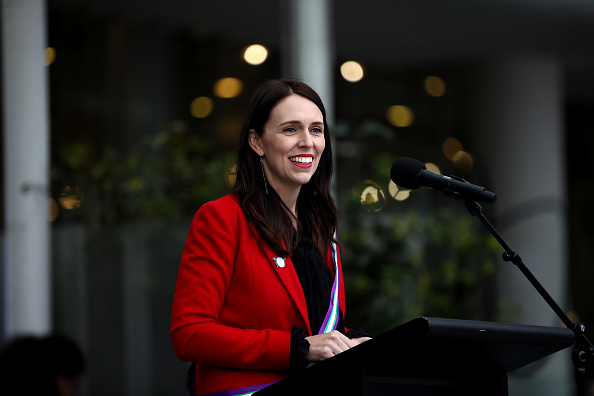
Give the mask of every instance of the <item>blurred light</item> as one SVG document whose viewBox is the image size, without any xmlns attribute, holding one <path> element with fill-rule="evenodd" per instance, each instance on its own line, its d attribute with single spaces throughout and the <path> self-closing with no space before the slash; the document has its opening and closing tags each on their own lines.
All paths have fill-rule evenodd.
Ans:
<svg viewBox="0 0 594 396">
<path fill-rule="evenodd" d="M 399 201 L 403 201 L 407 199 L 410 195 L 411 190 L 402 188 L 397 185 L 392 181 L 390 181 L 389 186 L 389 192 L 392 197 L 396 200 Z"/>
<path fill-rule="evenodd" d="M 77 209 L 81 206 L 84 199 L 84 195 L 79 187 L 73 188 L 67 185 L 63 190 L 59 199 L 59 203 L 62 208 L 69 210 Z"/>
<path fill-rule="evenodd" d="M 81 205 L 81 201 L 78 199 L 74 197 L 61 197 L 60 199 L 59 197 L 60 206 L 65 209 L 70 210 L 79 208 Z"/>
<path fill-rule="evenodd" d="M 473 160 L 472 156 L 468 153 L 464 151 L 458 151 L 460 152 L 456 153 L 453 159 L 454 165 L 456 168 L 462 171 L 467 172 L 471 171 L 473 167 Z"/>
<path fill-rule="evenodd" d="M 400 105 L 395 105 L 389 107 L 386 114 L 386 118 L 391 125 L 398 127 L 407 127 L 413 124 L 414 118 L 414 114 L 410 108 L 406 106 Z"/>
<path fill-rule="evenodd" d="M 190 112 L 193 117 L 200 118 L 204 118 L 209 116 L 212 112 L 214 107 L 213 100 L 208 97 L 197 97 L 191 102 L 190 107 Z"/>
<path fill-rule="evenodd" d="M 51 47 L 47 47 L 44 52 L 45 58 L 45 66 L 47 66 L 51 65 L 55 61 L 57 54 L 55 48 Z"/>
<path fill-rule="evenodd" d="M 55 199 L 51 198 L 49 199 L 48 200 L 48 211 L 47 215 L 48 217 L 48 221 L 52 222 L 56 220 L 59 214 L 60 209 L 58 204 Z"/>
<path fill-rule="evenodd" d="M 238 96 L 242 92 L 243 88 L 243 82 L 236 78 L 230 77 L 222 78 L 217 81 L 214 86 L 214 92 L 216 96 L 223 98 L 232 98 Z"/>
<path fill-rule="evenodd" d="M 432 163 L 426 163 L 425 165 L 427 170 L 434 173 L 439 174 L 441 174 L 441 172 L 438 166 Z"/>
<path fill-rule="evenodd" d="M 444 95 L 446 89 L 444 81 L 440 78 L 436 76 L 429 76 L 425 78 L 424 87 L 427 93 L 432 96 L 436 97 L 440 97 Z"/>
<path fill-rule="evenodd" d="M 575 323 L 580 323 L 580 319 L 578 313 L 575 311 L 571 310 L 567 312 L 566 311 L 566 315 L 570 318 L 570 320 Z"/>
<path fill-rule="evenodd" d="M 364 188 L 361 194 L 361 203 L 364 209 L 369 212 L 378 211 L 382 210 L 385 204 L 385 196 L 381 188 L 376 184 L 370 181 L 366 181 L 367 187 Z"/>
<path fill-rule="evenodd" d="M 257 65 L 261 64 L 266 61 L 268 54 L 268 50 L 263 46 L 258 44 L 254 44 L 247 47 L 244 52 L 244 60 L 248 63 L 252 65 Z"/>
<path fill-rule="evenodd" d="M 225 180 L 228 186 L 231 187 L 235 184 L 237 170 L 236 165 L 234 165 L 228 169 L 225 174 Z"/>
<path fill-rule="evenodd" d="M 358 62 L 354 61 L 347 61 L 341 65 L 340 70 L 342 77 L 346 80 L 350 82 L 358 82 L 363 78 L 364 74 L 363 68 Z"/>
<path fill-rule="evenodd" d="M 448 137 L 444 142 L 442 146 L 442 149 L 444 154 L 449 160 L 453 160 L 454 157 L 456 153 L 463 150 L 463 146 L 461 142 L 457 139 L 452 137 Z"/>
</svg>

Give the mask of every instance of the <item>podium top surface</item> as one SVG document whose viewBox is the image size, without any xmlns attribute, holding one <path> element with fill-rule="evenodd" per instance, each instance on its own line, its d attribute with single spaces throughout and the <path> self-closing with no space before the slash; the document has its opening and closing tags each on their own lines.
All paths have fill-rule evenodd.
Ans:
<svg viewBox="0 0 594 396">
<path fill-rule="evenodd" d="M 476 321 L 423 317 L 419 317 L 401 326 L 403 330 L 410 326 L 410 331 L 425 333 L 426 336 L 456 338 L 471 340 L 487 340 L 494 342 L 514 343 L 557 346 L 561 349 L 568 347 L 574 342 L 574 335 L 571 329 L 542 326 L 514 324 L 493 322 Z"/>
<path fill-rule="evenodd" d="M 486 362 L 507 372 L 517 369 L 570 346 L 574 343 L 574 335 L 571 329 L 541 326 L 436 318 L 419 317 L 378 336 L 373 341 L 388 348 L 393 348 L 407 354 L 423 351 L 426 353 L 437 352 L 448 355 L 447 359 L 452 363 L 470 360 L 473 364 L 479 362 Z M 369 344 L 370 349 L 375 349 L 374 344 Z M 416 344 L 413 348 L 406 344 Z"/>
</svg>

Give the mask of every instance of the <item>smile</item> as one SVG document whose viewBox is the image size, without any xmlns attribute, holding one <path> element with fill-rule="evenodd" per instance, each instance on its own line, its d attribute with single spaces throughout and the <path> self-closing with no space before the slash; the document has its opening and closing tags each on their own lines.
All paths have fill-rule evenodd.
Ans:
<svg viewBox="0 0 594 396">
<path fill-rule="evenodd" d="M 298 156 L 290 157 L 289 159 L 292 163 L 298 166 L 304 168 L 310 168 L 313 162 L 313 155 L 300 155 L 302 156 Z"/>
</svg>

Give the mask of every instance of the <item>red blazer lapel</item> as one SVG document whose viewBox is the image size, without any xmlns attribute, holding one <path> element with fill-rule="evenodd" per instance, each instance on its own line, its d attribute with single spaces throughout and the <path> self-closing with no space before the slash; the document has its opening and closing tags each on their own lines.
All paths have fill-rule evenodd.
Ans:
<svg viewBox="0 0 594 396">
<path fill-rule="evenodd" d="M 271 250 L 265 242 L 263 242 L 262 247 L 270 265 L 274 268 L 277 275 L 285 287 L 292 299 L 294 301 L 303 320 L 308 326 L 308 328 L 303 330 L 308 334 L 312 334 L 310 329 L 306 302 L 300 282 L 293 265 L 291 258 L 287 256 L 282 258 L 284 259 L 284 267 L 276 263 L 274 259 L 279 257 L 275 252 Z M 259 233 L 253 224 L 249 223 L 250 229 L 256 238 L 257 240 L 259 237 Z"/>
</svg>

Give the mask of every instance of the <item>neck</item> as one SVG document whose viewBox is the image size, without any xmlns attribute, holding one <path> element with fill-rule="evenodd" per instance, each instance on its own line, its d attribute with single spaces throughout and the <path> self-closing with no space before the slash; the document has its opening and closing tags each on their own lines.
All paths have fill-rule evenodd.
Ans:
<svg viewBox="0 0 594 396">
<path fill-rule="evenodd" d="M 300 187 L 290 190 L 284 189 L 275 189 L 275 190 L 283 202 L 290 211 L 295 217 L 297 216 L 296 207 L 297 200 L 300 192 Z"/>
</svg>

